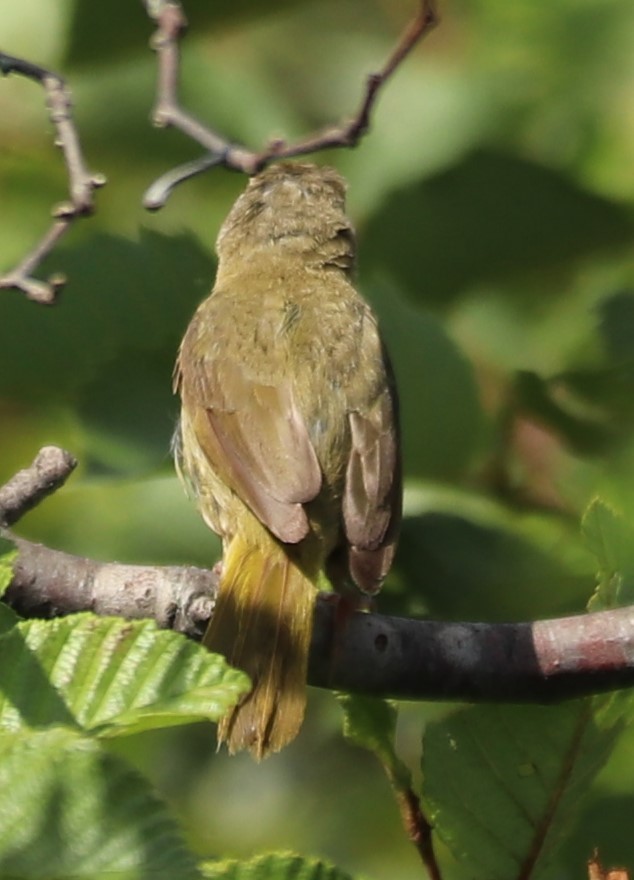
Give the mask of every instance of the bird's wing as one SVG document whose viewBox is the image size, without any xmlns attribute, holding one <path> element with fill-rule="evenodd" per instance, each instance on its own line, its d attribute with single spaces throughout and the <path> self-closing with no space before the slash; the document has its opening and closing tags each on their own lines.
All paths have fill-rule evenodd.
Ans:
<svg viewBox="0 0 634 880">
<path fill-rule="evenodd" d="M 364 412 L 350 412 L 349 417 L 351 447 L 347 468 L 343 504 L 344 527 L 349 546 L 349 566 L 351 574 L 360 589 L 367 593 L 374 593 L 379 589 L 392 561 L 401 514 L 401 471 L 396 394 L 392 388 L 386 388 L 370 409 Z"/>
<path fill-rule="evenodd" d="M 203 358 L 191 371 L 181 361 L 177 381 L 186 400 L 197 441 L 215 473 L 238 495 L 269 530 L 283 542 L 296 543 L 306 536 L 310 527 L 302 505 L 316 497 L 321 487 L 322 477 L 320 466 L 303 420 L 295 402 L 291 383 L 286 377 L 275 384 L 259 383 L 247 376 L 242 365 L 232 361 Z"/>
</svg>

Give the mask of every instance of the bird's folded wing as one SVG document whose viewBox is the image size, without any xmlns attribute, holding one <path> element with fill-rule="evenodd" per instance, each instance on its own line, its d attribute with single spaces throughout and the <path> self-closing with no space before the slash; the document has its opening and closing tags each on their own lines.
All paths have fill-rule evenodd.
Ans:
<svg viewBox="0 0 634 880">
<path fill-rule="evenodd" d="M 197 370 L 194 388 L 188 383 L 189 394 L 193 396 L 194 428 L 199 444 L 217 474 L 248 506 L 257 517 L 282 541 L 295 544 L 308 534 L 308 521 L 302 505 L 316 497 L 321 487 L 322 475 L 318 460 L 303 420 L 295 402 L 291 384 L 286 378 L 274 385 L 259 383 L 250 379 L 239 364 L 206 360 L 203 369 Z"/>
</svg>

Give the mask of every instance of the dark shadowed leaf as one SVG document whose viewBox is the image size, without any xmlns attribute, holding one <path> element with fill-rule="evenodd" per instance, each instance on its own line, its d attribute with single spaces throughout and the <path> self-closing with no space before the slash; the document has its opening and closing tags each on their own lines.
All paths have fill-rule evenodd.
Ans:
<svg viewBox="0 0 634 880">
<path fill-rule="evenodd" d="M 523 277 L 528 273 L 561 266 L 607 247 L 631 241 L 634 228 L 625 208 L 583 190 L 560 173 L 516 157 L 482 150 L 473 154 L 454 167 L 426 181 L 413 182 L 406 188 L 392 194 L 383 207 L 373 217 L 364 232 L 361 256 L 362 265 L 378 265 L 392 274 L 406 292 L 421 304 L 449 304 L 462 293 L 480 283 Z M 534 295 L 539 298 L 539 284 Z"/>
<path fill-rule="evenodd" d="M 124 53 L 147 51 L 148 42 L 156 26 L 148 17 L 141 2 L 131 5 L 129 0 L 111 0 L 106 4 L 96 4 L 87 0 L 76 0 L 71 22 L 66 58 L 68 64 L 79 65 L 110 61 Z M 206 0 L 189 0 L 185 9 L 190 26 L 199 34 L 204 28 L 222 27 L 233 24 L 239 19 L 267 14 L 278 9 L 294 5 L 299 0 L 275 0 L 264 3 L 251 0 L 233 0 L 229 3 L 213 2 Z"/>
<path fill-rule="evenodd" d="M 595 775 L 607 759 L 623 726 L 622 714 L 609 713 L 607 720 L 602 717 L 601 708 L 610 698 L 578 701 L 555 707 L 483 706 L 460 711 L 441 722 L 429 723 L 424 737 L 423 770 L 423 797 L 435 829 L 448 846 L 455 858 L 469 868 L 470 876 L 498 880 L 520 877 L 543 880 L 560 876 L 553 865 L 559 845 Z"/>
</svg>

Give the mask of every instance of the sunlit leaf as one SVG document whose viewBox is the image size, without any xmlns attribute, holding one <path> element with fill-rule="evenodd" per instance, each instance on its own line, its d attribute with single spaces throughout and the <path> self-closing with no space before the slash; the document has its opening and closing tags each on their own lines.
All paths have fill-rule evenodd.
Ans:
<svg viewBox="0 0 634 880">
<path fill-rule="evenodd" d="M 289 853 L 272 853 L 255 857 L 247 861 L 229 860 L 203 863 L 201 869 L 206 880 L 355 880 L 350 874 L 320 860 L 308 859 Z"/>
<path fill-rule="evenodd" d="M 598 564 L 598 584 L 597 589 L 589 604 L 590 610 L 594 611 L 634 602 L 634 527 L 620 514 L 599 498 L 593 500 L 585 512 L 582 523 L 582 532 L 590 550 L 595 554 Z"/>
<path fill-rule="evenodd" d="M 160 630 L 150 621 L 129 622 L 116 618 L 100 618 L 87 613 L 49 621 L 34 620 L 21 623 L 0 640 L 3 662 L 0 668 L 0 728 L 13 730 L 28 726 L 70 725 L 105 736 L 115 736 L 157 727 L 167 727 L 204 719 L 217 721 L 248 689 L 248 681 L 242 673 L 229 668 L 222 658 L 178 634 Z"/>
</svg>

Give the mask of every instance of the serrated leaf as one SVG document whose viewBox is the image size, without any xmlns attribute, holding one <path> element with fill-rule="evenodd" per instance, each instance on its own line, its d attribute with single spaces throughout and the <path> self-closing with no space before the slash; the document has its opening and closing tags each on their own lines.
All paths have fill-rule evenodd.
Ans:
<svg viewBox="0 0 634 880">
<path fill-rule="evenodd" d="M 521 876 L 536 880 L 551 877 L 551 865 L 558 845 L 590 783 L 610 753 L 623 724 L 623 712 L 605 711 L 604 699 L 572 702 L 558 707 L 508 706 L 483 706 L 462 710 L 439 722 L 428 724 L 424 739 L 423 762 L 423 797 L 428 817 L 457 860 L 468 865 L 472 876 L 500 880 Z"/>
<path fill-rule="evenodd" d="M 54 728 L 46 731 L 0 732 L 0 787 L 4 794 L 0 802 L 0 877 L 24 880 L 85 878 L 91 880 L 107 876 L 121 880 L 138 880 L 149 877 L 165 880 L 196 880 L 201 877 L 192 856 L 186 849 L 178 829 L 162 803 L 153 793 L 148 783 L 119 758 L 106 752 L 97 741 L 86 739 L 67 729 Z"/>
<path fill-rule="evenodd" d="M 200 867 L 206 880 L 354 880 L 351 875 L 334 866 L 320 860 L 304 858 L 291 853 L 273 853 L 258 856 L 247 861 L 231 860 L 204 863 Z"/>
<path fill-rule="evenodd" d="M 590 503 L 582 519 L 582 533 L 588 547 L 598 560 L 597 589 L 589 603 L 589 609 L 594 611 L 634 602 L 634 529 L 626 519 L 603 501 L 597 498 Z"/>
<path fill-rule="evenodd" d="M 411 785 L 411 775 L 408 768 L 397 755 L 394 742 L 398 713 L 395 705 L 387 700 L 350 694 L 340 694 L 338 700 L 344 712 L 344 736 L 353 743 L 374 753 L 382 763 L 392 783 L 399 789 Z"/>
<path fill-rule="evenodd" d="M 0 639 L 3 662 L 0 668 L 0 728 L 12 730 L 25 726 L 70 725 L 105 736 L 116 736 L 153 728 L 178 725 L 201 719 L 217 720 L 250 688 L 245 674 L 228 667 L 223 658 L 173 632 L 162 631 L 151 621 L 124 621 L 118 618 L 101 618 L 88 613 L 50 621 L 31 620 L 21 623 Z"/>
</svg>

